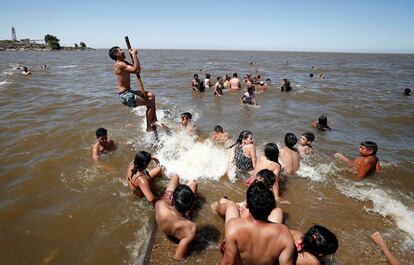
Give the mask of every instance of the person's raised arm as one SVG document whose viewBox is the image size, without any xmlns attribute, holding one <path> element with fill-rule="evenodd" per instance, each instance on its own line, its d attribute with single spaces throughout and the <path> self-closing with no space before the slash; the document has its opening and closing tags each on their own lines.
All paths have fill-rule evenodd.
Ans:
<svg viewBox="0 0 414 265">
<path fill-rule="evenodd" d="M 128 63 L 123 64 L 122 70 L 123 70 L 130 73 L 135 73 L 139 74 L 141 70 L 140 63 L 138 58 L 137 51 L 136 49 L 130 49 L 129 51 L 131 55 L 132 59 L 132 65 L 126 64 Z"/>
<path fill-rule="evenodd" d="M 158 158 L 154 157 L 151 157 L 151 161 L 152 160 L 157 164 L 155 165 L 160 166 L 160 162 Z"/>
<path fill-rule="evenodd" d="M 374 241 L 379 247 L 386 257 L 387 261 L 392 265 L 399 265 L 401 264 L 398 260 L 391 252 L 383 240 L 382 236 L 381 235 L 377 230 L 376 232 L 372 234 L 372 238 Z"/>
<path fill-rule="evenodd" d="M 196 225 L 193 223 L 191 223 L 191 227 L 185 229 L 188 229 L 185 236 L 181 239 L 176 250 L 175 254 L 174 259 L 178 261 L 182 259 L 185 255 L 187 252 L 191 242 L 192 242 L 195 237 L 196 233 Z"/>
</svg>

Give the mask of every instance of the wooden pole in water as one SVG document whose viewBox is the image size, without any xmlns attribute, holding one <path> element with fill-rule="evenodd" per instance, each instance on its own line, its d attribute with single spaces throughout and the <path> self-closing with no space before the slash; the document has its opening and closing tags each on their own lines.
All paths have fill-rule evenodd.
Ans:
<svg viewBox="0 0 414 265">
<path fill-rule="evenodd" d="M 145 99 L 147 99 L 147 95 L 145 90 L 144 87 L 142 80 L 139 73 L 136 73 L 136 74 L 138 81 L 139 86 L 141 91 L 144 98 Z M 128 36 L 125 36 L 125 40 L 127 45 L 128 50 L 131 49 L 131 44 L 130 44 Z M 131 59 L 133 62 L 133 57 L 131 53 Z"/>
</svg>

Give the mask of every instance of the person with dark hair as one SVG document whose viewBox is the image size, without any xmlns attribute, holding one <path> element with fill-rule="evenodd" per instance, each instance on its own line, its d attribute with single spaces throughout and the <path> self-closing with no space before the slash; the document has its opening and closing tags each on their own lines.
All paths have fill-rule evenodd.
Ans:
<svg viewBox="0 0 414 265">
<path fill-rule="evenodd" d="M 353 161 L 341 153 L 336 153 L 334 156 L 347 163 L 351 167 L 355 169 L 357 173 L 357 179 L 360 180 L 373 173 L 381 171 L 381 167 L 378 159 L 376 155 L 378 148 L 377 143 L 369 141 L 364 141 L 366 142 L 361 142 L 359 149 L 360 157 L 356 157 Z"/>
<path fill-rule="evenodd" d="M 130 74 L 140 74 L 141 69 L 136 49 L 130 49 L 129 51 L 132 56 L 132 65 L 125 60 L 125 55 L 122 49 L 114 45 L 109 51 L 109 57 L 115 61 L 114 70 L 116 77 L 118 81 L 118 92 L 121 102 L 125 105 L 129 107 L 136 107 L 145 105 L 147 107 L 146 116 L 147 125 L 146 132 L 155 131 L 158 126 L 162 128 L 165 126 L 160 122 L 159 122 L 156 115 L 156 111 L 155 94 L 146 91 L 146 95 L 143 95 L 141 91 L 133 90 L 131 89 L 131 85 Z"/>
<path fill-rule="evenodd" d="M 256 150 L 253 139 L 253 134 L 249 131 L 242 131 L 239 136 L 235 143 L 228 148 L 232 148 L 231 158 L 231 162 L 236 166 L 237 171 L 244 173 L 250 172 L 255 168 L 256 164 Z"/>
<path fill-rule="evenodd" d="M 217 143 L 225 143 L 228 139 L 229 136 L 228 133 L 225 133 L 222 127 L 223 126 L 217 125 L 214 128 L 214 130 L 211 135 L 212 140 Z"/>
<path fill-rule="evenodd" d="M 172 176 L 162 199 L 155 204 L 155 213 L 156 221 L 161 231 L 167 235 L 176 239 L 179 241 L 174 257 L 175 260 L 179 261 L 185 256 L 191 243 L 195 237 L 196 233 L 196 224 L 190 220 L 189 216 L 192 208 L 195 202 L 195 194 L 197 190 L 197 184 L 194 180 L 185 185 L 180 184 L 178 175 Z"/>
<path fill-rule="evenodd" d="M 214 87 L 215 90 L 213 95 L 216 96 L 222 97 L 224 95 L 223 92 L 224 86 L 222 77 L 217 77 L 217 81 Z"/>
<path fill-rule="evenodd" d="M 32 73 L 28 70 L 29 69 L 25 66 L 21 68 L 23 68 L 22 74 L 27 75 L 32 75 Z"/>
<path fill-rule="evenodd" d="M 312 125 L 313 128 L 316 128 L 320 130 L 326 132 L 324 131 L 329 131 L 332 129 L 328 126 L 327 117 L 323 115 L 318 118 L 318 121 L 313 121 L 311 125 Z"/>
<path fill-rule="evenodd" d="M 322 226 L 318 225 L 314 225 L 304 234 L 299 231 L 295 230 L 290 230 L 295 243 L 297 254 L 296 265 L 308 265 L 313 264 L 317 265 L 326 263 L 326 259 L 328 255 L 332 255 L 337 251 L 338 247 L 338 241 L 334 233 Z"/>
<path fill-rule="evenodd" d="M 152 157 L 151 154 L 145 151 L 141 151 L 136 154 L 134 159 L 128 166 L 126 174 L 126 178 L 128 182 L 128 185 L 135 195 L 139 197 L 145 197 L 148 201 L 154 205 L 157 200 L 155 196 L 152 191 L 151 187 L 156 177 L 162 176 L 162 172 L 160 162 L 156 157 Z M 148 172 L 147 168 L 152 160 L 155 162 L 156 167 L 152 169 Z"/>
<path fill-rule="evenodd" d="M 403 95 L 408 96 L 410 96 L 411 89 L 409 88 L 405 88 L 403 92 Z"/>
<path fill-rule="evenodd" d="M 107 134 L 107 130 L 104 128 L 98 128 L 95 133 L 97 141 L 96 142 L 92 147 L 92 156 L 93 160 L 98 161 L 101 154 L 110 152 L 115 150 L 116 148 L 115 142 L 111 139 L 108 139 Z"/>
<path fill-rule="evenodd" d="M 241 89 L 241 83 L 239 78 L 238 77 L 237 73 L 233 73 L 233 78 L 229 81 L 230 85 L 229 89 L 230 88 L 232 90 L 237 90 Z"/>
<path fill-rule="evenodd" d="M 240 103 L 243 104 L 253 105 L 257 105 L 256 96 L 255 92 L 254 91 L 254 85 L 249 85 L 247 88 L 247 92 L 244 93 L 240 99 Z"/>
<path fill-rule="evenodd" d="M 210 88 L 211 84 L 210 77 L 211 79 L 211 75 L 207 73 L 205 78 L 204 81 L 204 88 Z"/>
<path fill-rule="evenodd" d="M 189 112 L 185 112 L 180 115 L 180 124 L 183 129 L 188 133 L 191 135 L 193 135 L 197 133 L 197 128 L 192 123 L 192 114 Z"/>
<path fill-rule="evenodd" d="M 258 178 L 257 174 L 264 170 L 268 170 L 274 174 L 275 178 L 274 185 L 273 183 L 272 190 L 274 193 L 276 200 L 279 200 L 279 178 L 281 170 L 281 166 L 278 161 L 279 151 L 278 146 L 274 143 L 267 143 L 264 147 L 263 153 L 260 154 L 253 172 L 252 176 L 245 181 L 245 185 L 249 186 Z"/>
<path fill-rule="evenodd" d="M 284 138 L 285 146 L 281 148 L 279 155 L 279 159 L 280 163 L 282 166 L 282 172 L 286 175 L 292 175 L 296 173 L 296 172 L 299 168 L 300 162 L 300 158 L 298 150 L 293 146 L 295 146 L 297 142 L 297 138 L 295 134 L 291 133 L 287 133 Z"/>
<path fill-rule="evenodd" d="M 223 85 L 224 89 L 228 89 L 230 86 L 230 77 L 229 75 L 225 75 L 225 76 L 224 80 L 225 78 Z"/>
<path fill-rule="evenodd" d="M 280 88 L 281 91 L 284 92 L 288 92 L 292 90 L 291 86 L 290 85 L 290 81 L 289 81 L 285 78 L 284 80 L 283 78 L 283 83 L 281 87 Z"/>
<path fill-rule="evenodd" d="M 199 74 L 194 74 L 191 84 L 192 90 L 199 92 L 200 92 L 200 81 L 198 75 Z"/>
<path fill-rule="evenodd" d="M 303 133 L 299 140 L 299 145 L 298 147 L 299 155 L 302 157 L 310 155 L 313 155 L 314 153 L 312 146 L 313 145 L 311 145 L 315 138 L 315 136 L 313 133 L 309 132 L 304 132 L 306 133 Z"/>
<path fill-rule="evenodd" d="M 294 252 L 295 247 L 293 239 L 287 226 L 279 223 L 272 223 L 267 219 L 276 206 L 276 202 L 273 194 L 265 184 L 261 182 L 256 181 L 247 189 L 246 196 L 248 210 L 244 216 L 240 218 L 240 213 L 236 204 L 231 201 L 227 202 L 225 214 L 225 240 L 222 245 L 221 249 L 224 253 L 221 264 L 272 264 L 277 263 L 282 265 L 287 264 L 293 264 Z"/>
</svg>

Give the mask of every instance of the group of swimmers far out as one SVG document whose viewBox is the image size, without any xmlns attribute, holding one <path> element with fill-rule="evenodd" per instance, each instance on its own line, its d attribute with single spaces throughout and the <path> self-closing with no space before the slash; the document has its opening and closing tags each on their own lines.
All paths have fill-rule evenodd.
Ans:
<svg viewBox="0 0 414 265">
<path fill-rule="evenodd" d="M 338 241 L 334 233 L 320 225 L 314 225 L 305 233 L 289 229 L 283 222 L 283 212 L 277 203 L 290 203 L 281 198 L 279 190 L 279 178 L 282 174 L 287 177 L 294 175 L 299 168 L 301 157 L 314 155 L 312 144 L 316 136 L 311 132 L 306 132 L 301 135 L 297 148 L 298 138 L 294 133 L 285 133 L 284 145 L 280 150 L 276 144 L 271 142 L 266 144 L 263 151 L 257 159 L 253 134 L 249 131 L 242 131 L 231 148 L 231 163 L 239 173 L 249 175 L 245 182 L 247 188 L 245 201 L 235 202 L 225 196 L 210 205 L 212 212 L 224 218 L 225 239 L 220 248 L 223 254 L 221 264 L 272 264 L 276 262 L 280 264 L 317 264 L 324 263 L 329 255 L 334 254 L 338 248 Z M 154 206 L 156 222 L 161 231 L 171 237 L 177 239 L 178 243 L 174 256 L 177 261 L 185 257 L 196 235 L 196 225 L 191 218 L 191 211 L 195 202 L 198 185 L 195 179 L 183 185 L 177 175 L 171 176 L 163 196 L 159 199 L 151 189 L 155 179 L 163 176 L 161 161 L 146 151 L 139 151 L 126 169 L 126 180 L 130 189 L 139 197 L 144 197 Z M 128 107 L 147 106 L 147 131 L 155 131 L 166 126 L 158 121 L 155 111 L 155 94 L 132 90 L 130 84 L 130 74 L 140 74 L 140 66 L 136 49 L 130 49 L 132 64 L 125 61 L 125 55 L 122 49 L 116 46 L 109 50 L 109 56 L 115 61 L 114 70 L 118 83 L 119 100 Z M 340 153 L 334 155 L 355 169 L 357 179 L 361 179 L 381 169 L 376 154 L 378 147 L 373 141 L 361 142 L 359 149 L 360 156 L 353 160 Z M 116 149 L 116 143 L 107 137 L 107 129 L 99 128 L 96 132 L 97 141 L 92 148 L 92 157 L 98 161 L 101 154 Z M 180 125 L 181 129 L 192 135 L 197 134 L 197 127 L 193 124 L 191 112 L 181 113 Z M 218 124 L 210 136 L 218 144 L 226 145 L 230 137 Z M 326 117 L 322 116 L 311 124 L 313 128 L 326 132 L 331 131 Z M 380 247 L 391 263 L 393 255 L 387 250 L 380 234 L 374 234 L 373 239 Z M 240 89 L 241 85 L 235 73 L 228 83 L 229 89 Z M 147 171 L 151 161 L 155 162 L 153 168 Z M 284 85 L 291 85 L 284 81 Z"/>
</svg>

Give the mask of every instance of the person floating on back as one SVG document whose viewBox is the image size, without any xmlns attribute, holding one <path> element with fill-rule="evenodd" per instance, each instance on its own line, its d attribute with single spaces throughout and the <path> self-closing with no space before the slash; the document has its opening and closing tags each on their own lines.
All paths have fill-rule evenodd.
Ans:
<svg viewBox="0 0 414 265">
<path fill-rule="evenodd" d="M 299 168 L 300 162 L 300 157 L 298 151 L 294 146 L 296 145 L 297 141 L 297 136 L 292 133 L 287 133 L 284 138 L 285 146 L 281 148 L 280 152 L 279 153 L 279 159 L 280 163 L 282 166 L 282 170 L 283 174 L 288 175 L 294 175 Z"/>
<path fill-rule="evenodd" d="M 162 172 L 159 160 L 156 158 L 151 156 L 151 154 L 145 151 L 141 151 L 136 154 L 134 159 L 128 166 L 126 174 L 126 178 L 128 182 L 128 185 L 133 192 L 139 197 L 145 197 L 148 201 L 154 205 L 157 200 L 155 196 L 152 191 L 151 186 L 155 178 L 161 175 Z M 157 166 L 148 172 L 146 169 L 149 165 L 151 161 L 154 161 Z"/>
<path fill-rule="evenodd" d="M 314 153 L 313 149 L 311 145 L 315 138 L 315 136 L 313 133 L 309 132 L 304 132 L 306 133 L 303 133 L 299 141 L 298 152 L 299 150 L 299 155 L 302 157 L 315 154 Z"/>
<path fill-rule="evenodd" d="M 286 80 L 288 79 L 283 79 L 283 83 L 281 87 L 280 88 L 281 91 L 284 92 L 288 92 L 292 90 L 291 86 L 290 85 L 290 81 Z"/>
<path fill-rule="evenodd" d="M 97 142 L 93 145 L 92 150 L 92 158 L 96 161 L 98 160 L 101 154 L 110 152 L 115 150 L 116 148 L 115 142 L 111 139 L 108 139 L 107 134 L 107 130 L 104 128 L 98 128 L 95 133 L 96 135 Z"/>
<path fill-rule="evenodd" d="M 186 186 L 179 183 L 179 177 L 175 175 L 172 176 L 162 199 L 155 204 L 155 215 L 156 221 L 161 231 L 167 235 L 176 239 L 179 241 L 178 246 L 175 252 L 174 259 L 178 261 L 184 257 L 188 251 L 190 245 L 196 234 L 196 224 L 190 220 L 189 216 L 195 201 L 195 194 L 197 190 L 197 183 L 194 181 L 189 182 Z"/>
<path fill-rule="evenodd" d="M 378 148 L 377 143 L 369 141 L 361 142 L 359 149 L 360 157 L 356 157 L 354 160 L 352 160 L 340 153 L 336 153 L 334 156 L 347 163 L 349 166 L 354 168 L 357 172 L 357 178 L 362 179 L 372 173 L 381 171 L 380 163 L 376 155 Z"/>
<path fill-rule="evenodd" d="M 327 132 L 325 131 L 330 131 L 331 129 L 328 125 L 327 117 L 325 116 L 320 116 L 318 119 L 318 121 L 313 121 L 311 124 L 313 128 L 316 128 L 322 131 Z"/>
<path fill-rule="evenodd" d="M 115 61 L 114 68 L 115 74 L 118 81 L 118 92 L 121 102 L 128 107 L 147 106 L 146 116 L 147 126 L 146 130 L 147 132 L 156 130 L 156 127 L 165 127 L 162 123 L 157 120 L 156 111 L 155 95 L 150 92 L 146 92 L 146 96 L 142 95 L 141 91 L 132 90 L 131 85 L 130 74 L 139 74 L 141 69 L 137 54 L 137 49 L 130 49 L 129 51 L 132 56 L 132 65 L 125 60 L 125 55 L 122 49 L 114 45 L 109 51 L 109 57 Z"/>
</svg>

